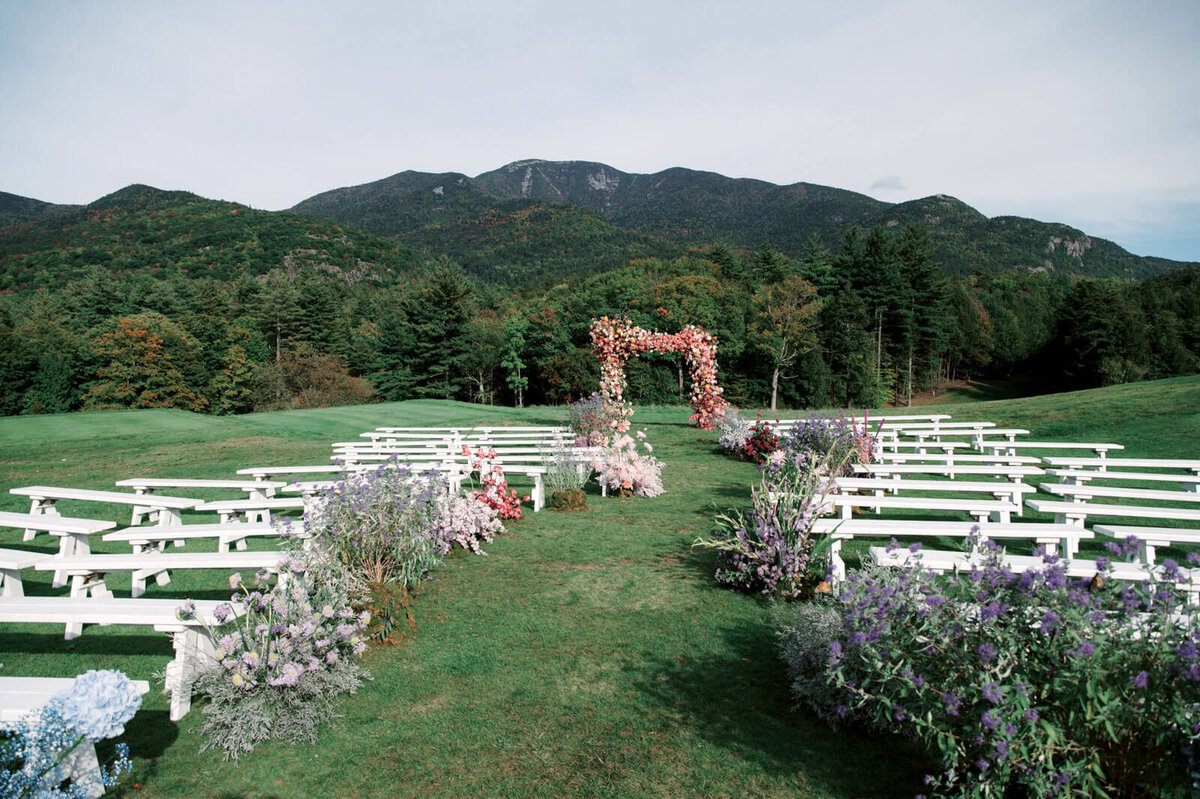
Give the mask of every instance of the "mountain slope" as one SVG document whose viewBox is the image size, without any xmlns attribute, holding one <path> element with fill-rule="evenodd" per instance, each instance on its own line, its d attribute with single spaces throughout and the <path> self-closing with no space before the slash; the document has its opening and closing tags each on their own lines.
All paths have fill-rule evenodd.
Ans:
<svg viewBox="0 0 1200 799">
<path fill-rule="evenodd" d="M 57 287 L 98 265 L 108 273 L 145 272 L 161 276 L 180 275 L 228 280 L 243 275 L 261 275 L 275 268 L 315 267 L 351 282 L 365 279 L 386 281 L 418 264 L 422 258 L 408 247 L 368 233 L 309 216 L 284 212 L 258 211 L 238 204 L 207 199 L 187 192 L 166 191 L 135 184 L 86 205 L 41 220 L 0 230 L 0 290 Z"/>
<path fill-rule="evenodd" d="M 58 205 L 6 192 L 0 191 L 0 229 L 29 222 L 35 221 L 67 212 L 78 207 L 70 205 Z"/>
<path fill-rule="evenodd" d="M 512 163 L 473 178 L 457 173 L 404 172 L 377 182 L 327 192 L 304 201 L 292 209 L 422 244 L 435 253 L 461 254 L 464 244 L 454 239 L 466 228 L 478 227 L 485 212 L 506 213 L 501 204 L 511 201 L 569 204 L 594 211 L 619 228 L 685 247 L 705 246 L 719 239 L 749 251 L 768 241 L 790 255 L 800 256 L 811 234 L 834 246 L 849 227 L 898 226 L 917 221 L 929 227 L 941 261 L 950 272 L 1009 269 L 1052 270 L 1080 275 L 1143 278 L 1187 265 L 1169 260 L 1134 256 L 1115 244 L 1064 225 L 1014 217 L 989 218 L 957 199 L 941 195 L 893 205 L 854 192 L 808 183 L 784 185 L 680 168 L 649 174 L 627 173 L 597 162 L 530 160 Z M 553 270 L 561 244 L 532 235 L 520 252 L 527 265 L 540 261 L 539 271 Z M 476 266 L 514 266 L 515 249 L 490 262 L 479 252 Z"/>
<path fill-rule="evenodd" d="M 597 212 L 569 204 L 553 204 L 522 200 L 505 201 L 477 215 L 440 225 L 432 225 L 399 237 L 401 241 L 449 256 L 471 273 L 489 282 L 510 285 L 536 283 L 551 276 L 557 279 L 609 270 L 626 265 L 631 259 L 652 257 L 671 258 L 685 254 L 685 248 L 674 243 L 617 227 Z"/>
</svg>

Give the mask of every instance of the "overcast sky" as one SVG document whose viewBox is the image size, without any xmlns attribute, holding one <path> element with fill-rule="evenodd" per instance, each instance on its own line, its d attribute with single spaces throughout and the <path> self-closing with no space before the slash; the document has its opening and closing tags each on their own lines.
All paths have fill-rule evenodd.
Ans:
<svg viewBox="0 0 1200 799">
<path fill-rule="evenodd" d="M 499 2 L 222 2 L 79 2 L 0 0 L 0 190 L 58 203 L 86 203 L 135 181 L 276 210 L 328 189 L 376 180 L 406 169 L 480 173 L 523 158 L 600 161 L 630 173 L 680 166 L 781 183 L 805 181 L 855 190 L 889 202 L 950 193 L 990 215 L 1015 214 L 1072 224 L 1143 254 L 1200 261 L 1200 1 L 1154 2 L 913 2 L 777 2 Z"/>
</svg>

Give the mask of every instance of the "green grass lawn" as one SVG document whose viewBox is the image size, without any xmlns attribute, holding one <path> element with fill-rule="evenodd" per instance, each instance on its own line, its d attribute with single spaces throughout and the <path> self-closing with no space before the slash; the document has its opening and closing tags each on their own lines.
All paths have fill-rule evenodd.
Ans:
<svg viewBox="0 0 1200 799">
<path fill-rule="evenodd" d="M 690 549 L 692 540 L 709 532 L 716 509 L 746 503 L 756 469 L 713 453 L 714 432 L 690 428 L 687 409 L 654 408 L 635 414 L 664 462 L 665 495 L 652 499 L 602 499 L 593 492 L 587 513 L 530 513 L 477 557 L 455 552 L 423 588 L 415 607 L 418 629 L 399 646 L 372 649 L 366 660 L 375 679 L 342 704 L 343 719 L 323 729 L 317 746 L 266 745 L 236 766 L 200 749 L 201 706 L 177 724 L 167 720 L 167 698 L 153 693 L 127 730 L 136 771 L 109 795 L 147 797 L 468 797 L 655 796 L 752 797 L 894 797 L 917 794 L 926 764 L 904 741 L 852 732 L 834 733 L 805 712 L 792 711 L 783 665 L 775 655 L 769 603 L 720 589 L 711 581 L 716 557 Z M 0 419 L 0 510 L 25 511 L 28 504 L 6 490 L 29 483 L 111 489 L 114 480 L 136 476 L 227 477 L 243 466 L 327 461 L 330 443 L 382 425 L 550 424 L 558 421 L 554 409 L 514 409 L 423 401 L 215 418 L 167 410 Z M 1124 442 L 1127 455 L 1200 457 L 1200 378 L 1184 378 L 1067 395 L 940 406 L 958 417 L 1029 428 L 1036 437 Z M 93 626 L 74 642 L 63 642 L 61 626 L 0 625 L 0 660 L 7 675 L 66 676 L 91 668 L 121 668 L 134 678 L 146 679 L 170 660 L 167 637 Z M 147 597 L 224 597 L 225 576 L 192 574 L 148 589 Z M 62 513 L 125 520 L 126 508 L 63 502 Z M 46 538 L 22 545 L 19 531 L 0 531 L 3 546 L 51 548 Z M 52 593 L 46 572 L 27 580 L 29 594 Z M 128 578 L 115 581 L 118 595 L 127 594 Z"/>
</svg>

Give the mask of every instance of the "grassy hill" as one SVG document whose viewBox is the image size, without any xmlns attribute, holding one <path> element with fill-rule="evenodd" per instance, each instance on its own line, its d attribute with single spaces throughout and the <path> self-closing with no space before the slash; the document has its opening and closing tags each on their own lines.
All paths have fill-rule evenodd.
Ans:
<svg viewBox="0 0 1200 799">
<path fill-rule="evenodd" d="M 372 649 L 366 661 L 375 679 L 340 706 L 345 718 L 322 730 L 317 746 L 265 745 L 236 767 L 199 751 L 200 707 L 178 723 L 168 722 L 166 698 L 153 691 L 125 734 L 135 757 L 134 776 L 107 795 L 146 798 L 185 796 L 232 797 L 384 796 L 627 797 L 698 796 L 909 797 L 919 792 L 927 766 L 902 740 L 848 731 L 834 734 L 807 713 L 792 711 L 784 667 L 775 654 L 769 604 L 717 588 L 711 578 L 716 560 L 690 546 L 696 536 L 708 533 L 716 509 L 746 502 L 756 468 L 713 453 L 714 433 L 689 427 L 685 408 L 639 408 L 635 416 L 664 460 L 666 495 L 653 499 L 601 499 L 593 490 L 585 514 L 532 513 L 489 546 L 487 558 L 456 553 L 436 572 L 414 605 L 418 628 L 401 646 Z M 135 475 L 222 477 L 251 464 L 316 463 L 329 457 L 329 443 L 381 425 L 551 424 L 558 418 L 553 408 L 516 409 L 430 401 L 398 403 L 217 418 L 172 411 L 134 411 L 0 419 L 0 510 L 27 508 L 8 488 L 36 483 L 110 489 L 114 480 Z M 1058 395 L 944 406 L 958 417 L 1026 427 L 1036 436 L 1122 442 L 1128 455 L 1196 457 L 1200 431 L 1200 376 Z M 90 668 L 118 668 L 147 679 L 171 657 L 165 637 L 93 626 L 74 642 L 63 642 L 61 626 L 0 626 L 0 660 L 11 675 L 59 676 Z M 228 593 L 223 575 L 176 574 L 169 586 L 150 586 L 147 596 L 223 598 Z M 128 508 L 64 503 L 63 512 L 121 520 Z M 31 595 L 54 593 L 46 573 L 34 573 L 26 584 Z M 22 545 L 19 531 L 7 530 L 2 544 L 50 551 L 45 538 Z M 113 582 L 119 596 L 128 590 L 128 579 Z"/>
<path fill-rule="evenodd" d="M 0 230 L 0 290 L 55 288 L 96 266 L 111 274 L 140 273 L 159 276 L 180 275 L 228 280 L 243 275 L 256 276 L 275 268 L 297 268 L 306 264 L 352 282 L 360 280 L 390 281 L 423 260 L 414 250 L 384 238 L 306 215 L 255 210 L 235 203 L 211 200 L 186 192 L 161 190 L 135 184 L 89 204 L 21 225 Z"/>
</svg>

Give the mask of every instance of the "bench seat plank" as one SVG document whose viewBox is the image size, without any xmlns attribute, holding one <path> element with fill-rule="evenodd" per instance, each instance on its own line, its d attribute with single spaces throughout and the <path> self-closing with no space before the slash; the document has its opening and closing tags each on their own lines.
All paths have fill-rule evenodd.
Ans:
<svg viewBox="0 0 1200 799">
<path fill-rule="evenodd" d="M 104 576 L 112 572 L 132 572 L 132 597 L 137 598 L 144 594 L 147 578 L 153 575 L 160 586 L 170 583 L 169 571 L 181 569 L 205 569 L 233 570 L 265 569 L 276 572 L 280 562 L 290 556 L 284 551 L 251 551 L 204 553 L 167 553 L 153 550 L 139 553 L 95 554 L 51 558 L 35 563 L 34 569 L 70 575 L 72 579 L 72 596 L 111 597 L 112 593 L 106 586 Z"/>
<path fill-rule="evenodd" d="M 1072 502 L 1036 499 L 1026 499 L 1025 504 L 1033 510 L 1055 514 L 1056 522 L 1067 522 L 1082 525 L 1088 516 L 1111 516 L 1137 518 L 1166 519 L 1185 521 L 1200 521 L 1200 509 L 1169 508 L 1149 506 L 1117 505 L 1101 503 L 1083 502 Z"/>
<path fill-rule="evenodd" d="M 1185 469 L 1200 473 L 1200 459 L 1166 459 L 1144 458 L 1076 458 L 1056 456 L 1049 456 L 1042 458 L 1049 466 L 1074 468 L 1087 467 L 1095 467 L 1099 469 L 1105 469 L 1114 467 L 1129 468 L 1175 469 Z"/>
<path fill-rule="evenodd" d="M 1043 483 L 1040 489 L 1055 495 L 1080 498 L 1084 500 L 1095 497 L 1104 498 L 1123 498 L 1153 501 L 1195 503 L 1200 501 L 1200 493 L 1192 492 L 1091 485 L 1074 485 L 1059 483 Z"/>
</svg>

